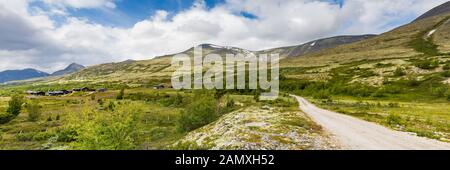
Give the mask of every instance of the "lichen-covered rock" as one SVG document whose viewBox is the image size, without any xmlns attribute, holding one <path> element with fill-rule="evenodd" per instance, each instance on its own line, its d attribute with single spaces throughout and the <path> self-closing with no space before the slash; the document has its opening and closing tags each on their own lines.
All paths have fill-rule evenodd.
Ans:
<svg viewBox="0 0 450 170">
<path fill-rule="evenodd" d="M 178 149 L 200 149 L 223 150 L 299 150 L 334 149 L 338 148 L 333 143 L 322 131 L 321 127 L 315 124 L 310 120 L 300 111 L 291 111 L 285 112 L 278 108 L 264 108 L 251 107 L 225 115 L 215 122 L 191 132 L 181 140 L 174 144 L 173 148 Z"/>
</svg>

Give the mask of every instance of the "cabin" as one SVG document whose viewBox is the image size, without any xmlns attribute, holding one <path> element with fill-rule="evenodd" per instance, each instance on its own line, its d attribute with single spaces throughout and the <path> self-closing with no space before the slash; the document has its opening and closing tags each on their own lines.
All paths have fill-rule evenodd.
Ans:
<svg viewBox="0 0 450 170">
<path fill-rule="evenodd" d="M 48 91 L 48 96 L 60 96 L 66 94 L 62 91 L 50 91 L 49 93 Z"/>
<path fill-rule="evenodd" d="M 61 92 L 63 92 L 66 96 L 66 94 L 70 94 L 74 92 L 73 91 L 67 90 L 61 90 Z"/>
<path fill-rule="evenodd" d="M 42 91 L 39 91 L 37 92 L 33 95 L 40 96 L 45 96 L 46 94 L 46 93 Z"/>
<path fill-rule="evenodd" d="M 25 92 L 29 95 L 35 95 L 35 93 L 37 92 L 33 91 L 30 90 Z"/>
<path fill-rule="evenodd" d="M 26 91 L 26 92 L 28 95 L 41 96 L 45 96 L 46 93 L 41 91 L 34 91 L 28 90 L 30 91 Z"/>
<path fill-rule="evenodd" d="M 96 91 L 95 89 L 91 89 L 87 87 L 83 87 L 82 89 L 81 87 L 81 91 L 85 92 L 89 92 Z"/>
<path fill-rule="evenodd" d="M 161 84 L 153 86 L 153 89 L 158 90 L 160 89 L 164 89 L 165 88 L 164 84 Z"/>
<path fill-rule="evenodd" d="M 105 88 L 101 88 L 96 90 L 98 91 L 96 92 L 106 92 L 108 90 Z"/>
</svg>

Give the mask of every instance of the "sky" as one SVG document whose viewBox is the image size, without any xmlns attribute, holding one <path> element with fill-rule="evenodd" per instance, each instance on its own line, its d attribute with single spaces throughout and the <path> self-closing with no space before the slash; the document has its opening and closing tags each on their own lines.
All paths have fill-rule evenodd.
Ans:
<svg viewBox="0 0 450 170">
<path fill-rule="evenodd" d="M 207 43 L 244 48 L 250 50 L 257 50 L 301 44 L 316 39 L 339 35 L 379 34 L 410 22 L 428 10 L 443 3 L 448 0 L 287 0 L 0 0 L 0 70 L 33 68 L 48 72 L 59 70 L 74 62 L 88 66 L 110 62 L 117 62 L 131 59 L 138 60 L 149 59 L 159 56 L 181 52 L 196 45 Z"/>
</svg>

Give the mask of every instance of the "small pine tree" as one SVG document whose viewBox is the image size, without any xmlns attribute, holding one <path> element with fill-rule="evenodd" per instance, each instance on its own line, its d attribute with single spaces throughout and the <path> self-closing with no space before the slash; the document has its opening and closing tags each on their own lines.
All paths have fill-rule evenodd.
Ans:
<svg viewBox="0 0 450 170">
<path fill-rule="evenodd" d="M 121 100 L 124 99 L 124 93 L 125 89 L 123 88 L 122 88 L 116 98 L 117 100 Z"/>
</svg>

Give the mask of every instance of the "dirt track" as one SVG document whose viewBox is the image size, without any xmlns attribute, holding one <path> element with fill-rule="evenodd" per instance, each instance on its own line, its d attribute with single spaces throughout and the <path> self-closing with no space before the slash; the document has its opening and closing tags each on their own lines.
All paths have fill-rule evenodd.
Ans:
<svg viewBox="0 0 450 170">
<path fill-rule="evenodd" d="M 448 143 L 416 136 L 405 132 L 401 132 L 392 130 L 377 124 L 358 119 L 353 117 L 322 109 L 321 109 L 310 103 L 302 97 L 294 96 L 300 104 L 300 109 L 310 116 L 313 120 L 324 128 L 328 133 L 332 134 L 344 149 L 355 150 L 450 150 L 450 144 Z"/>
</svg>

